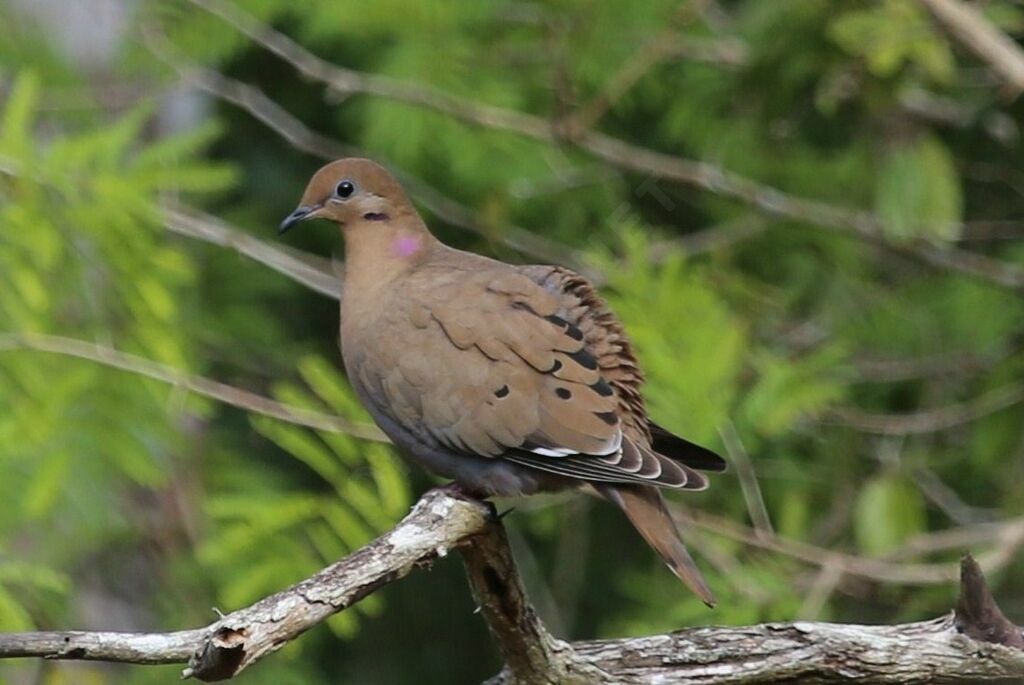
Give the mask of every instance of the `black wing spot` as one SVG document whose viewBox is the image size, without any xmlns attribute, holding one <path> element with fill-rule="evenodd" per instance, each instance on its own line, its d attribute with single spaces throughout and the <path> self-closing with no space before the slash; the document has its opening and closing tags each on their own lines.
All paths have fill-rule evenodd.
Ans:
<svg viewBox="0 0 1024 685">
<path fill-rule="evenodd" d="M 509 395 L 510 391 L 507 385 L 503 385 L 493 393 L 498 398 L 503 398 Z"/>
<path fill-rule="evenodd" d="M 552 366 L 546 373 L 553 374 L 557 372 L 563 368 L 563 365 L 561 361 L 556 358 Z"/>
<path fill-rule="evenodd" d="M 595 415 L 607 424 L 613 426 L 618 423 L 618 415 L 614 412 L 596 412 Z"/>
<path fill-rule="evenodd" d="M 572 339 L 578 341 L 582 341 L 584 338 L 582 331 L 577 327 L 558 315 L 553 314 L 543 317 L 544 319 L 555 325 L 565 329 L 565 333 Z"/>
<path fill-rule="evenodd" d="M 568 321 L 559 316 L 553 314 L 548 316 L 544 317 L 546 320 L 555 325 L 563 328 L 567 328 L 570 325 Z"/>
<path fill-rule="evenodd" d="M 571 399 L 572 395 L 571 391 L 566 388 L 562 387 L 558 387 L 555 391 L 559 398 L 566 400 Z"/>
<path fill-rule="evenodd" d="M 585 369 L 592 370 L 596 370 L 598 367 L 596 359 L 590 353 L 582 349 L 578 351 L 570 354 L 568 356 Z"/>
<path fill-rule="evenodd" d="M 602 378 L 590 386 L 593 389 L 600 395 L 606 397 L 612 396 L 614 392 L 609 383 Z"/>
</svg>

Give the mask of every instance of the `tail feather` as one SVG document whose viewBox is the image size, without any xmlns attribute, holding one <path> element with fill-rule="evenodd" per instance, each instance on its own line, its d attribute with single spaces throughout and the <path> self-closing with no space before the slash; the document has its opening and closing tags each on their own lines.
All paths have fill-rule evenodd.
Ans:
<svg viewBox="0 0 1024 685">
<path fill-rule="evenodd" d="M 710 607 L 714 607 L 716 602 L 713 594 L 697 568 L 694 561 L 684 546 L 679 533 L 667 510 L 663 499 L 657 488 L 649 486 L 629 485 L 610 485 L 593 483 L 601 495 L 621 508 L 633 525 L 646 541 L 663 559 L 673 573 Z"/>
<path fill-rule="evenodd" d="M 696 469 L 718 472 L 726 470 L 726 462 L 717 454 L 713 451 L 677 436 L 652 421 L 648 424 L 651 435 L 651 448 L 656 452 Z"/>
</svg>

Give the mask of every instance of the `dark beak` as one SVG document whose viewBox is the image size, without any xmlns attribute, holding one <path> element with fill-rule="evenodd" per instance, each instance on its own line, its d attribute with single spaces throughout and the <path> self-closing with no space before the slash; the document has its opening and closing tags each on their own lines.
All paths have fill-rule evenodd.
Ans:
<svg viewBox="0 0 1024 685">
<path fill-rule="evenodd" d="M 278 229 L 278 235 L 283 234 L 300 222 L 308 218 L 312 213 L 321 208 L 321 205 L 304 205 L 298 207 L 281 222 Z"/>
</svg>

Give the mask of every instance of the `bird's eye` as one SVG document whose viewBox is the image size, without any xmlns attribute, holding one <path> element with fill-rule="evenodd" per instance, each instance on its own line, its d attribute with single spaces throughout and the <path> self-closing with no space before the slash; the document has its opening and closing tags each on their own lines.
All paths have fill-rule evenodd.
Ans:
<svg viewBox="0 0 1024 685">
<path fill-rule="evenodd" d="M 347 199 L 355 192 L 355 185 L 350 181 L 346 180 L 339 183 L 336 188 L 335 191 L 336 196 L 342 199 Z"/>
</svg>

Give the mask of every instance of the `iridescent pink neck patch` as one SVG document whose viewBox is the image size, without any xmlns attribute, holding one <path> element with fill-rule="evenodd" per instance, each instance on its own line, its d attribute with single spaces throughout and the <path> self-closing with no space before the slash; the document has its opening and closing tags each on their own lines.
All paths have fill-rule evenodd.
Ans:
<svg viewBox="0 0 1024 685">
<path fill-rule="evenodd" d="M 398 236 L 393 243 L 393 250 L 396 256 L 402 257 L 406 257 L 410 256 L 418 251 L 421 245 L 421 241 L 417 236 Z"/>
</svg>

